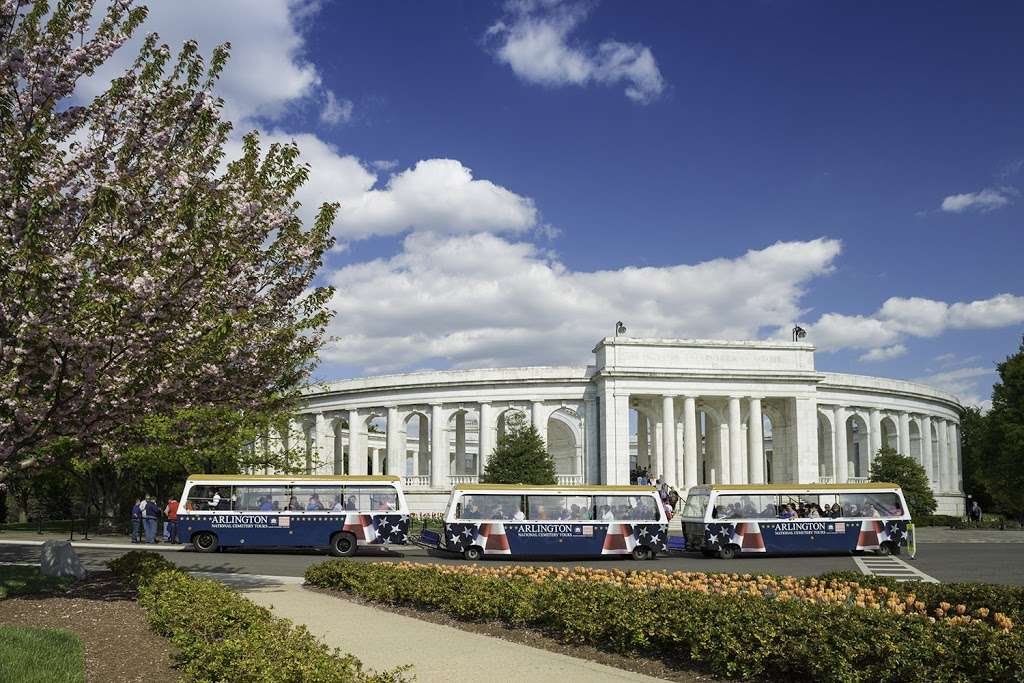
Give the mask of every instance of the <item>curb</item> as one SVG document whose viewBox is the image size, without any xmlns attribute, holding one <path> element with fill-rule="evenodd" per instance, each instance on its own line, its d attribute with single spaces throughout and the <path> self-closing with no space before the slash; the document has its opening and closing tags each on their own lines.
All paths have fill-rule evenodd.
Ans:
<svg viewBox="0 0 1024 683">
<path fill-rule="evenodd" d="M 73 548 L 117 549 L 162 551 L 173 552 L 181 551 L 191 546 L 186 545 L 164 544 L 142 544 L 106 543 L 98 543 L 87 541 L 70 541 Z M 30 539 L 14 539 L 10 540 L 0 540 L 0 545 L 42 546 L 46 541 Z"/>
</svg>

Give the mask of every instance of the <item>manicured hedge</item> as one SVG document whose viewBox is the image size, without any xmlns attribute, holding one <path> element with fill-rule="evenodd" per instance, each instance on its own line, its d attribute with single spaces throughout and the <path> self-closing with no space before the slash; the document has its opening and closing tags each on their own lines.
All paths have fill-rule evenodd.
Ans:
<svg viewBox="0 0 1024 683">
<path fill-rule="evenodd" d="M 156 632 L 170 639 L 180 652 L 181 672 L 186 680 L 201 682 L 266 682 L 299 683 L 384 682 L 405 680 L 401 669 L 376 675 L 366 672 L 357 658 L 328 648 L 308 632 L 304 626 L 293 626 L 290 621 L 273 617 L 271 613 L 218 582 L 191 577 L 160 556 L 136 551 L 108 563 L 112 571 L 139 591 L 139 602 L 147 611 L 150 624 Z"/>
<path fill-rule="evenodd" d="M 586 644 L 632 656 L 657 657 L 684 667 L 696 666 L 726 677 L 835 681 L 1024 681 L 1024 641 L 1020 629 L 998 628 L 983 622 L 962 623 L 955 615 L 934 623 L 930 617 L 895 613 L 870 600 L 866 608 L 812 600 L 839 593 L 840 582 L 811 585 L 810 581 L 730 575 L 711 576 L 703 583 L 685 574 L 687 589 L 674 587 L 672 579 L 651 577 L 659 572 L 637 572 L 540 569 L 521 567 L 514 570 L 383 563 L 361 563 L 339 560 L 312 565 L 306 572 L 307 584 L 355 594 L 372 601 L 440 611 L 464 621 L 500 621 L 511 626 L 537 629 L 569 643 Z M 792 589 L 765 594 L 766 587 L 784 584 Z M 886 588 L 878 593 L 896 600 Z"/>
<path fill-rule="evenodd" d="M 902 595 L 914 595 L 916 600 L 925 602 L 927 612 L 931 613 L 942 604 L 957 605 L 965 605 L 967 613 L 974 613 L 981 609 L 1001 612 L 1019 626 L 1024 627 L 1024 586 L 1020 586 L 970 582 L 950 583 L 930 583 L 916 582 L 900 583 L 890 578 L 875 576 L 866 576 L 852 572 L 829 572 L 820 576 L 818 580 L 832 580 L 853 581 L 862 586 L 875 588 L 884 587 Z"/>
</svg>

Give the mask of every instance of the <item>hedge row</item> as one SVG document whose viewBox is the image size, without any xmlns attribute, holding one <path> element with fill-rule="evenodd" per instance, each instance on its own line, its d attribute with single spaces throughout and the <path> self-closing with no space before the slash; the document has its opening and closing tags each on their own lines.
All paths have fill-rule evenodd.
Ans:
<svg viewBox="0 0 1024 683">
<path fill-rule="evenodd" d="M 270 612 L 216 581 L 194 578 L 154 553 L 134 551 L 110 562 L 110 569 L 139 592 L 139 604 L 145 608 L 151 626 L 159 634 L 169 638 L 179 651 L 181 673 L 185 679 L 202 683 L 227 681 L 241 683 L 270 681 L 288 683 L 394 682 L 406 680 L 402 669 L 376 674 L 364 671 L 358 658 L 327 647 L 310 634 L 304 626 L 293 626 L 290 621 L 273 617 Z"/>
<path fill-rule="evenodd" d="M 980 524 L 965 517 L 949 515 L 920 515 L 913 517 L 914 524 L 919 527 L 949 527 L 959 529 L 973 528 L 996 529 L 1021 529 L 1021 524 L 1018 520 L 1007 519 L 1000 515 L 985 514 Z"/>
<path fill-rule="evenodd" d="M 719 593 L 671 588 L 641 588 L 630 582 L 576 580 L 561 572 L 522 573 L 467 571 L 428 565 L 365 563 L 338 560 L 313 565 L 306 570 L 307 584 L 351 593 L 376 602 L 440 611 L 466 621 L 499 621 L 513 627 L 530 627 L 572 644 L 586 644 L 631 656 L 658 657 L 676 666 L 697 667 L 727 677 L 839 681 L 1024 681 L 1024 639 L 1020 630 L 1001 629 L 982 623 L 937 622 L 876 609 L 749 594 L 741 591 Z"/>
</svg>

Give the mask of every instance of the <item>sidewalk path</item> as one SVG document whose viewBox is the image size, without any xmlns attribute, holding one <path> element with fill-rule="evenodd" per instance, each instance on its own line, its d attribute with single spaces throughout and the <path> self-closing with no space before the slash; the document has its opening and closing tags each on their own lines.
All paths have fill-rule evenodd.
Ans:
<svg viewBox="0 0 1024 683">
<path fill-rule="evenodd" d="M 952 529 L 945 527 L 916 527 L 917 543 L 983 543 L 987 544 L 1024 543 L 1024 529 Z"/>
<path fill-rule="evenodd" d="M 242 590 L 244 595 L 255 602 L 271 608 L 275 615 L 306 625 L 310 631 L 331 646 L 356 655 L 370 668 L 381 670 L 405 664 L 413 664 L 417 683 L 482 680 L 494 683 L 520 681 L 562 683 L 588 683 L 598 681 L 661 681 L 656 678 L 617 669 L 598 663 L 429 622 L 358 604 L 295 585 L 264 585 Z"/>
</svg>

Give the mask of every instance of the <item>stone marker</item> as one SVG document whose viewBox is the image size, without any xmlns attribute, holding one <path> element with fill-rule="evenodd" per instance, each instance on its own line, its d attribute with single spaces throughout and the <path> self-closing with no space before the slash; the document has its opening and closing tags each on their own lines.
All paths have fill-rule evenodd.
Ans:
<svg viewBox="0 0 1024 683">
<path fill-rule="evenodd" d="M 50 540 L 45 542 L 42 547 L 40 566 L 41 572 L 44 576 L 85 578 L 87 573 L 69 541 L 62 541 Z"/>
</svg>

